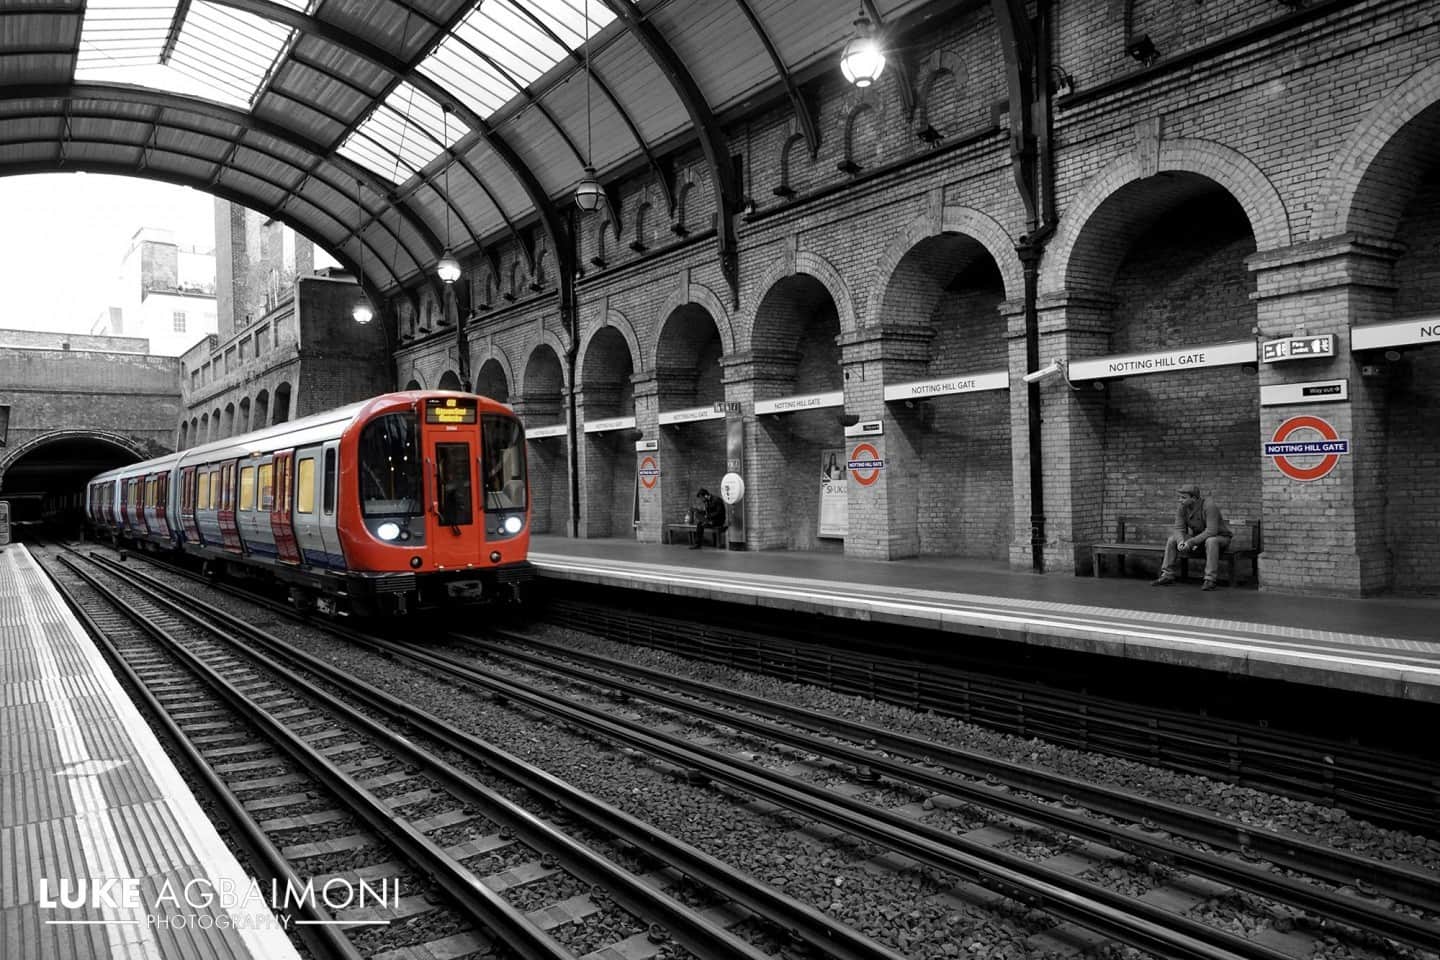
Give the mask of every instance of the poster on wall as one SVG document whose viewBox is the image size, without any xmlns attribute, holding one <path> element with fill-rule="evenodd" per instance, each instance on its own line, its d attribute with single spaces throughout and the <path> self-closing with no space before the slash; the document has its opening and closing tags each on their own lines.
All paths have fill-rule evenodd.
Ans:
<svg viewBox="0 0 1440 960">
<path fill-rule="evenodd" d="M 848 503 L 846 485 L 845 451 L 840 448 L 823 450 L 821 457 L 821 483 L 817 537 L 824 538 L 844 539 L 848 531 Z"/>
</svg>

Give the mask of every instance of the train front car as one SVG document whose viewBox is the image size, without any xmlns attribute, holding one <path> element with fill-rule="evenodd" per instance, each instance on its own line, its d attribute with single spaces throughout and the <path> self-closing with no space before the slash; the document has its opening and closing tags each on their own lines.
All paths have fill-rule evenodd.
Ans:
<svg viewBox="0 0 1440 960">
<path fill-rule="evenodd" d="M 523 428 L 509 408 L 482 396 L 442 392 L 417 392 L 376 398 L 341 438 L 342 488 L 356 492 L 341 499 L 345 506 L 339 526 L 351 573 L 351 606 L 358 612 L 393 614 L 486 601 L 517 601 L 535 572 L 528 560 L 530 508 Z"/>
</svg>

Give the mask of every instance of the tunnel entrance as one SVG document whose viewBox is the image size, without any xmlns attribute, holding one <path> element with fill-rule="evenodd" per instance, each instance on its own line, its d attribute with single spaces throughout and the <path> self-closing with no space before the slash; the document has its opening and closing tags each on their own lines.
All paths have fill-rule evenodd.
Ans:
<svg viewBox="0 0 1440 960">
<path fill-rule="evenodd" d="M 83 522 L 84 491 L 88 480 L 99 473 L 143 459 L 145 455 L 127 439 L 90 433 L 68 432 L 37 437 L 0 459 L 0 500 L 10 501 L 13 540 L 20 541 L 41 536 L 78 536 Z"/>
</svg>

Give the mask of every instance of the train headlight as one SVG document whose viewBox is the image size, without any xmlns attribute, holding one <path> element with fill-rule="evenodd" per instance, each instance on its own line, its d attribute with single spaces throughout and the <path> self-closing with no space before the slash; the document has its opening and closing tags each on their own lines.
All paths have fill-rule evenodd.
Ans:
<svg viewBox="0 0 1440 960">
<path fill-rule="evenodd" d="M 503 530 L 508 534 L 513 535 L 519 533 L 523 526 L 523 518 L 513 514 L 506 517 L 503 522 Z"/>
<path fill-rule="evenodd" d="M 379 525 L 376 531 L 378 537 L 383 540 L 388 541 L 393 541 L 399 537 L 401 531 L 399 525 L 394 522 L 384 522 Z"/>
</svg>

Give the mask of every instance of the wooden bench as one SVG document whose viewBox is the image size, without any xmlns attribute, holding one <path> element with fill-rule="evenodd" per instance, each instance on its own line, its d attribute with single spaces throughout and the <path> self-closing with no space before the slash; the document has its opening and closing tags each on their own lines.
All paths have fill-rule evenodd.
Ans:
<svg viewBox="0 0 1440 960">
<path fill-rule="evenodd" d="M 667 523 L 665 542 L 669 544 L 690 544 L 690 538 L 694 531 L 694 523 Z M 714 546 L 718 548 L 728 547 L 728 526 L 719 528 L 709 527 L 704 528 L 703 536 Z"/>
<path fill-rule="evenodd" d="M 1172 526 L 1164 523 L 1142 523 L 1131 517 L 1121 516 L 1117 519 L 1115 536 L 1113 541 L 1091 544 L 1092 577 L 1102 576 L 1103 556 L 1117 556 L 1120 573 L 1125 574 L 1125 558 L 1130 555 L 1154 556 L 1163 560 L 1167 539 Z M 1236 582 L 1236 568 L 1239 560 L 1249 560 L 1250 579 L 1258 584 L 1258 555 L 1263 549 L 1260 521 L 1249 521 L 1243 518 L 1235 518 L 1229 522 L 1234 534 L 1230 545 L 1220 556 L 1221 574 L 1226 576 L 1228 584 L 1233 587 Z M 1203 565 L 1206 558 L 1202 549 L 1179 555 L 1179 578 L 1188 578 L 1190 562 L 1198 560 Z M 1153 539 L 1156 530 L 1164 531 L 1162 539 Z"/>
</svg>

